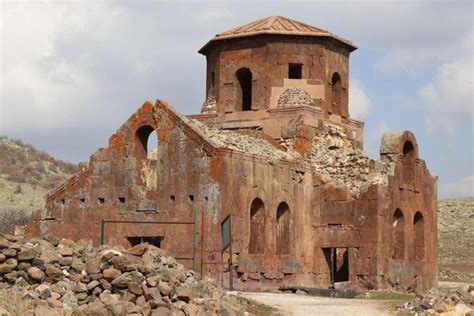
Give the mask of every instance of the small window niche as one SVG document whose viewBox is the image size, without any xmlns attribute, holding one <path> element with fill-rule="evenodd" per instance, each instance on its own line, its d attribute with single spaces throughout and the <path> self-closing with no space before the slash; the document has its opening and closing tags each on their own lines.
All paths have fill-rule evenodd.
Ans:
<svg viewBox="0 0 474 316">
<path fill-rule="evenodd" d="M 126 198 L 124 197 L 119 197 L 118 200 L 120 204 L 125 204 L 126 200 Z"/>
<path fill-rule="evenodd" d="M 98 198 L 98 203 L 100 204 L 104 204 L 105 202 L 105 198 L 101 197 Z"/>
<path fill-rule="evenodd" d="M 302 64 L 294 64 L 290 63 L 289 65 L 288 76 L 289 79 L 302 79 Z"/>
</svg>

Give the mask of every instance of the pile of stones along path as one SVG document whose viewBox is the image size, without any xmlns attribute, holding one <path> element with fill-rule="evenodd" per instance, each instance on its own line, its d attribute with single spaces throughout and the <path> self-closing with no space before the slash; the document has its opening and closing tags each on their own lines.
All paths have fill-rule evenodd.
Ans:
<svg viewBox="0 0 474 316">
<path fill-rule="evenodd" d="M 474 316 L 474 286 L 466 285 L 465 286 L 461 286 L 455 289 L 432 289 L 427 293 L 422 295 L 418 295 L 415 299 L 409 302 L 396 306 L 400 312 L 408 312 L 419 315 L 435 315 L 458 316 Z"/>
<path fill-rule="evenodd" d="M 0 315 L 19 314 L 11 309 L 18 309 L 18 306 L 8 306 L 10 302 L 5 302 L 6 293 L 14 291 L 21 294 L 20 303 L 28 301 L 31 307 L 27 314 L 32 315 L 218 315 L 246 315 L 245 306 L 238 297 L 225 294 L 210 283 L 199 280 L 193 271 L 187 270 L 173 258 L 169 256 L 162 250 L 146 243 L 137 245 L 126 250 L 121 247 L 112 247 L 102 246 L 94 249 L 90 241 L 81 240 L 76 243 L 70 240 L 51 237 L 24 239 L 13 235 L 0 235 Z"/>
</svg>

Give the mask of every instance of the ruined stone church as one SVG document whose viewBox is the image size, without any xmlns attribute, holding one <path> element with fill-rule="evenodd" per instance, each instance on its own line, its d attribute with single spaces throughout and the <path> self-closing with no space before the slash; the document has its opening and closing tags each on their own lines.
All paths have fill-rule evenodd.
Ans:
<svg viewBox="0 0 474 316">
<path fill-rule="evenodd" d="M 272 16 L 215 35 L 199 51 L 207 60 L 206 99 L 199 114 L 183 116 L 164 101 L 146 102 L 109 138 L 108 146 L 97 150 L 87 163 L 80 163 L 78 173 L 48 196 L 46 206 L 25 230 L 30 235 L 52 234 L 71 239 L 90 239 L 95 243 L 121 244 L 127 246 L 147 242 L 160 247 L 202 276 L 241 290 L 275 290 L 282 286 L 330 287 L 375 289 L 424 290 L 437 285 L 437 178 L 431 174 L 420 157 L 416 140 L 412 132 L 386 133 L 381 137 L 380 160 L 371 160 L 363 150 L 364 123 L 349 117 L 349 56 L 357 48 L 353 43 L 325 30 L 280 16 Z M 149 148 L 150 138 L 158 143 L 156 151 Z"/>
</svg>

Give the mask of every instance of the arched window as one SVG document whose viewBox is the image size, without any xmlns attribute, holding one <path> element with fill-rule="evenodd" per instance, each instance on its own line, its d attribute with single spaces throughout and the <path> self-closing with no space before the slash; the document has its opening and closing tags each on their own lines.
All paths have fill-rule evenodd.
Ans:
<svg viewBox="0 0 474 316">
<path fill-rule="evenodd" d="M 264 253 L 265 241 L 265 214 L 264 203 L 259 198 L 255 198 L 251 203 L 250 212 L 250 223 L 249 250 L 249 254 L 260 254 Z"/>
<path fill-rule="evenodd" d="M 237 109 L 241 111 L 250 111 L 252 107 L 252 75 L 251 71 L 247 68 L 241 68 L 236 72 L 236 76 L 238 80 L 240 85 L 240 89 L 238 94 L 237 103 Z"/>
<path fill-rule="evenodd" d="M 139 128 L 136 132 L 137 141 L 136 144 L 136 154 L 138 158 L 147 159 L 145 158 L 152 159 L 157 159 L 158 137 L 154 129 L 150 125 L 146 125 Z"/>
<path fill-rule="evenodd" d="M 415 158 L 415 150 L 412 142 L 410 141 L 406 141 L 404 144 L 403 148 L 403 152 L 404 158 L 408 158 L 411 159 Z"/>
<path fill-rule="evenodd" d="M 392 259 L 403 259 L 405 250 L 405 239 L 404 218 L 403 214 L 400 209 L 396 209 L 393 216 L 392 221 Z"/>
<path fill-rule="evenodd" d="M 337 115 L 341 115 L 342 111 L 342 81 L 340 75 L 336 72 L 335 72 L 332 77 L 331 81 L 332 87 L 331 95 L 332 97 L 332 113 Z"/>
<path fill-rule="evenodd" d="M 414 235 L 414 255 L 415 259 L 420 260 L 424 258 L 424 221 L 423 216 L 421 212 L 417 212 L 414 217 L 413 223 Z"/>
<path fill-rule="evenodd" d="M 281 202 L 277 208 L 276 217 L 277 222 L 276 229 L 276 255 L 284 255 L 289 254 L 289 248 L 291 243 L 290 236 L 290 212 L 289 207 L 286 202 Z"/>
<path fill-rule="evenodd" d="M 407 141 L 404 143 L 403 150 L 403 172 L 404 182 L 408 184 L 413 184 L 415 175 L 415 160 L 414 162 L 415 156 L 415 149 L 413 144 L 411 141 Z"/>
</svg>

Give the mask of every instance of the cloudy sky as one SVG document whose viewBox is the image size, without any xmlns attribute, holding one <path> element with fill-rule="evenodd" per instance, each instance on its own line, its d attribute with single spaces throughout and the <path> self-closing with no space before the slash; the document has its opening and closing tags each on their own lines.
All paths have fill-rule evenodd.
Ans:
<svg viewBox="0 0 474 316">
<path fill-rule="evenodd" d="M 439 176 L 439 196 L 446 197 L 474 195 L 473 27 L 474 11 L 472 1 L 401 1 L 395 2 L 373 1 L 332 2 L 302 1 L 186 1 L 0 1 L 1 36 L 0 117 L 0 134 L 21 139 L 62 159 L 74 162 L 85 161 L 97 148 L 106 146 L 108 138 L 145 100 L 165 99 L 184 114 L 198 113 L 205 94 L 205 58 L 196 51 L 216 33 L 269 15 L 282 15 L 326 29 L 353 41 L 359 48 L 351 56 L 350 108 L 352 116 L 366 122 L 366 149 L 373 158 L 377 158 L 380 138 L 385 130 L 412 130 L 417 138 L 422 158 L 426 160 L 432 172 Z"/>
</svg>

